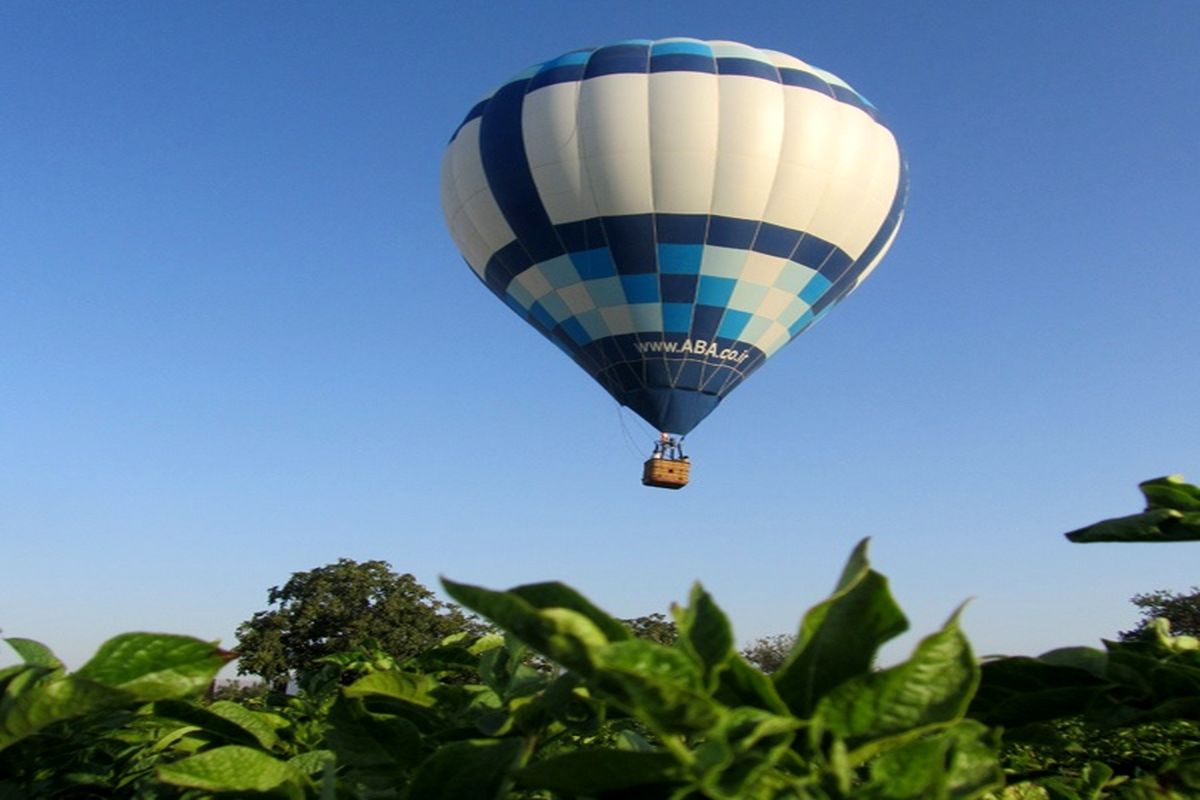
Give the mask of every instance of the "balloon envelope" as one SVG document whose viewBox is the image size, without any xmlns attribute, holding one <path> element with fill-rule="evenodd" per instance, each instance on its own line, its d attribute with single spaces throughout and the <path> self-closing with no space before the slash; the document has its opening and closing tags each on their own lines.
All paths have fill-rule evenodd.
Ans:
<svg viewBox="0 0 1200 800">
<path fill-rule="evenodd" d="M 474 273 L 509 307 L 569 355 L 614 397 L 659 430 L 685 435 L 752 372 L 858 286 L 882 258 L 899 228 L 907 192 L 906 169 L 895 138 L 871 104 L 837 77 L 784 54 L 731 42 L 666 39 L 638 40 L 571 52 L 523 71 L 475 105 L 450 140 L 442 165 L 442 203 L 451 234 Z"/>
</svg>

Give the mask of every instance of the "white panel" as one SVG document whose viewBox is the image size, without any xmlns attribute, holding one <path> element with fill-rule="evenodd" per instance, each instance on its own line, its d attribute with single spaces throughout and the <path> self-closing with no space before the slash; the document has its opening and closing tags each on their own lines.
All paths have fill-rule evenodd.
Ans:
<svg viewBox="0 0 1200 800">
<path fill-rule="evenodd" d="M 541 270 L 539 265 L 534 265 L 519 274 L 513 279 L 513 283 L 519 284 L 530 296 L 535 301 L 544 296 L 552 290 L 551 285 Z"/>
<path fill-rule="evenodd" d="M 901 169 L 899 150 L 891 133 L 881 126 L 875 125 L 875 154 L 874 169 L 863 187 L 859 212 L 849 220 L 844 236 L 852 254 L 856 259 L 875 237 L 891 209 L 899 184 Z"/>
<path fill-rule="evenodd" d="M 748 45 L 737 42 L 725 40 L 712 40 L 708 42 L 716 58 L 729 57 L 745 58 L 762 61 L 767 61 L 767 57 L 764 52 Z"/>
<path fill-rule="evenodd" d="M 451 236 L 464 258 L 472 269 L 482 278 L 488 261 L 494 251 L 481 238 L 463 209 L 452 217 L 446 217 Z"/>
<path fill-rule="evenodd" d="M 778 67 L 797 69 L 812 72 L 811 66 L 800 59 L 782 52 L 771 50 L 760 50 L 760 53 Z"/>
<path fill-rule="evenodd" d="M 715 75 L 682 71 L 652 73 L 649 78 L 649 127 L 652 158 L 654 211 L 661 213 L 708 214 L 711 206 L 715 176 L 719 122 L 718 79 Z"/>
<path fill-rule="evenodd" d="M 783 346 L 788 343 L 790 336 L 787 329 L 777 323 L 772 323 L 762 335 L 753 344 L 765 353 L 765 355 L 769 358 Z"/>
<path fill-rule="evenodd" d="M 775 178 L 784 128 L 783 86 L 758 78 L 739 76 L 720 76 L 718 80 L 720 93 L 719 110 L 718 158 L 712 209 L 713 214 L 749 219 L 760 219 L 767 204 Z"/>
<path fill-rule="evenodd" d="M 767 287 L 774 285 L 787 261 L 781 258 L 757 252 L 749 251 L 744 264 L 738 278 L 743 281 Z"/>
<path fill-rule="evenodd" d="M 634 332 L 634 326 L 631 314 L 628 306 L 614 306 L 600 309 L 600 313 L 608 330 L 610 335 L 620 335 Z"/>
<path fill-rule="evenodd" d="M 573 314 L 577 315 L 596 308 L 585 282 L 580 282 L 557 291 L 559 295 Z"/>
<path fill-rule="evenodd" d="M 515 236 L 496 202 L 488 185 L 479 147 L 481 121 L 478 117 L 463 127 L 452 145 L 454 178 L 457 194 L 479 235 L 494 252 L 514 240 Z"/>
<path fill-rule="evenodd" d="M 836 150 L 839 119 L 838 106 L 843 105 L 828 96 L 809 89 L 788 86 L 784 88 L 785 116 L 785 132 L 775 184 L 763 217 L 766 222 L 811 233 L 810 225 L 822 201 L 831 175 L 831 155 Z"/>
<path fill-rule="evenodd" d="M 661 333 L 663 328 L 662 307 L 660 303 L 638 303 L 628 305 L 635 331 L 639 333 Z"/>
<path fill-rule="evenodd" d="M 522 123 L 525 148 L 535 185 L 552 222 L 556 224 L 590 218 L 598 214 L 582 164 L 577 119 L 580 82 L 566 82 L 543 87 L 525 96 L 522 112 Z"/>
<path fill-rule="evenodd" d="M 789 305 L 776 315 L 775 321 L 783 327 L 788 328 L 800 318 L 809 308 L 808 304 L 794 296 L 791 296 Z"/>
<path fill-rule="evenodd" d="M 648 213 L 653 211 L 651 180 L 648 93 L 648 79 L 646 74 L 617 74 L 592 78 L 582 83 L 579 105 L 579 133 L 584 159 L 584 166 L 599 213 L 605 215 Z"/>
<path fill-rule="evenodd" d="M 858 108 L 840 103 L 837 147 L 830 153 L 831 177 L 821 202 L 810 222 L 810 231 L 837 245 L 855 259 L 860 255 L 881 225 L 890 207 L 899 172 L 899 158 L 891 135 L 881 136 L 885 130 Z M 891 160 L 891 194 L 884 196 L 887 182 L 874 180 L 881 161 Z"/>
<path fill-rule="evenodd" d="M 461 211 L 462 204 L 459 200 L 454 182 L 453 171 L 453 158 L 454 148 L 452 143 L 443 155 L 440 167 L 440 197 L 444 216 L 448 220 Z"/>
<path fill-rule="evenodd" d="M 795 300 L 796 296 L 776 288 L 770 288 L 754 314 L 777 321 L 781 313 Z"/>
</svg>

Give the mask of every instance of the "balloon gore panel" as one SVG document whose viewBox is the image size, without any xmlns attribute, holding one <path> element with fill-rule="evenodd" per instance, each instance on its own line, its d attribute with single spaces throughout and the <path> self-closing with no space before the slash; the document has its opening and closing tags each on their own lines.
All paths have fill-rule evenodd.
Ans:
<svg viewBox="0 0 1200 800">
<path fill-rule="evenodd" d="M 731 390 L 857 286 L 883 256 L 901 221 L 907 189 L 906 170 L 895 141 L 872 105 L 838 79 L 788 56 L 725 42 L 673 39 L 629 42 L 566 54 L 520 74 L 473 107 L 450 141 L 443 170 L 442 201 L 452 234 L 474 272 L 513 311 L 558 346 L 613 396 L 661 431 L 685 435 L 712 411 Z"/>
</svg>

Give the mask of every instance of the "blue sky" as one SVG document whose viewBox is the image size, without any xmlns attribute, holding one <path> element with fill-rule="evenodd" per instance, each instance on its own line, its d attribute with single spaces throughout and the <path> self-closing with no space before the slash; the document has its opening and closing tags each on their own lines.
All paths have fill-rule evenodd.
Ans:
<svg viewBox="0 0 1200 800">
<path fill-rule="evenodd" d="M 964 621 L 979 653 L 1036 653 L 1058 645 L 1091 644 L 1135 623 L 1132 593 L 1197 584 L 1197 547 L 1070 546 L 1061 532 L 1140 509 L 1137 481 L 1176 471 L 1200 481 L 1198 216 L 1200 175 L 1199 5 L 1184 3 L 641 3 L 264 3 L 11 3 L 0 6 L 0 627 L 6 635 L 40 638 L 77 665 L 106 637 L 125 630 L 167 630 L 233 642 L 233 632 L 290 574 L 344 558 L 382 559 L 433 587 L 439 574 L 496 587 L 534 580 L 564 579 L 621 617 L 663 611 L 700 578 L 731 615 L 741 639 L 794 630 L 803 611 L 826 594 L 854 543 L 864 535 L 918 634 L 938 625 L 962 599 L 974 598 Z M 689 437 L 694 483 L 679 493 L 643 489 L 637 478 L 653 432 L 484 290 L 460 259 L 440 219 L 437 166 L 449 135 L 477 98 L 520 69 L 577 47 L 675 35 L 727 39 L 791 53 L 840 75 L 883 110 L 911 166 L 909 213 L 891 254 L 857 293 L 753 376 Z"/>
</svg>

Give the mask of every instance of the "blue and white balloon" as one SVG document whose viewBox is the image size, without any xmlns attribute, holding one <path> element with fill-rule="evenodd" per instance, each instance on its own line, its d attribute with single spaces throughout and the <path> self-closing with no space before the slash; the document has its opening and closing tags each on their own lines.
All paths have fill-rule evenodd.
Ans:
<svg viewBox="0 0 1200 800">
<path fill-rule="evenodd" d="M 571 52 L 524 71 L 478 102 L 455 132 L 444 157 L 441 184 L 443 208 L 452 236 L 471 268 L 494 294 L 566 353 L 614 397 L 664 433 L 687 434 L 752 372 L 858 286 L 877 265 L 900 228 L 907 191 L 906 168 L 895 138 L 870 103 L 837 77 L 786 54 L 731 42 L 677 38 L 631 41 Z"/>
</svg>

